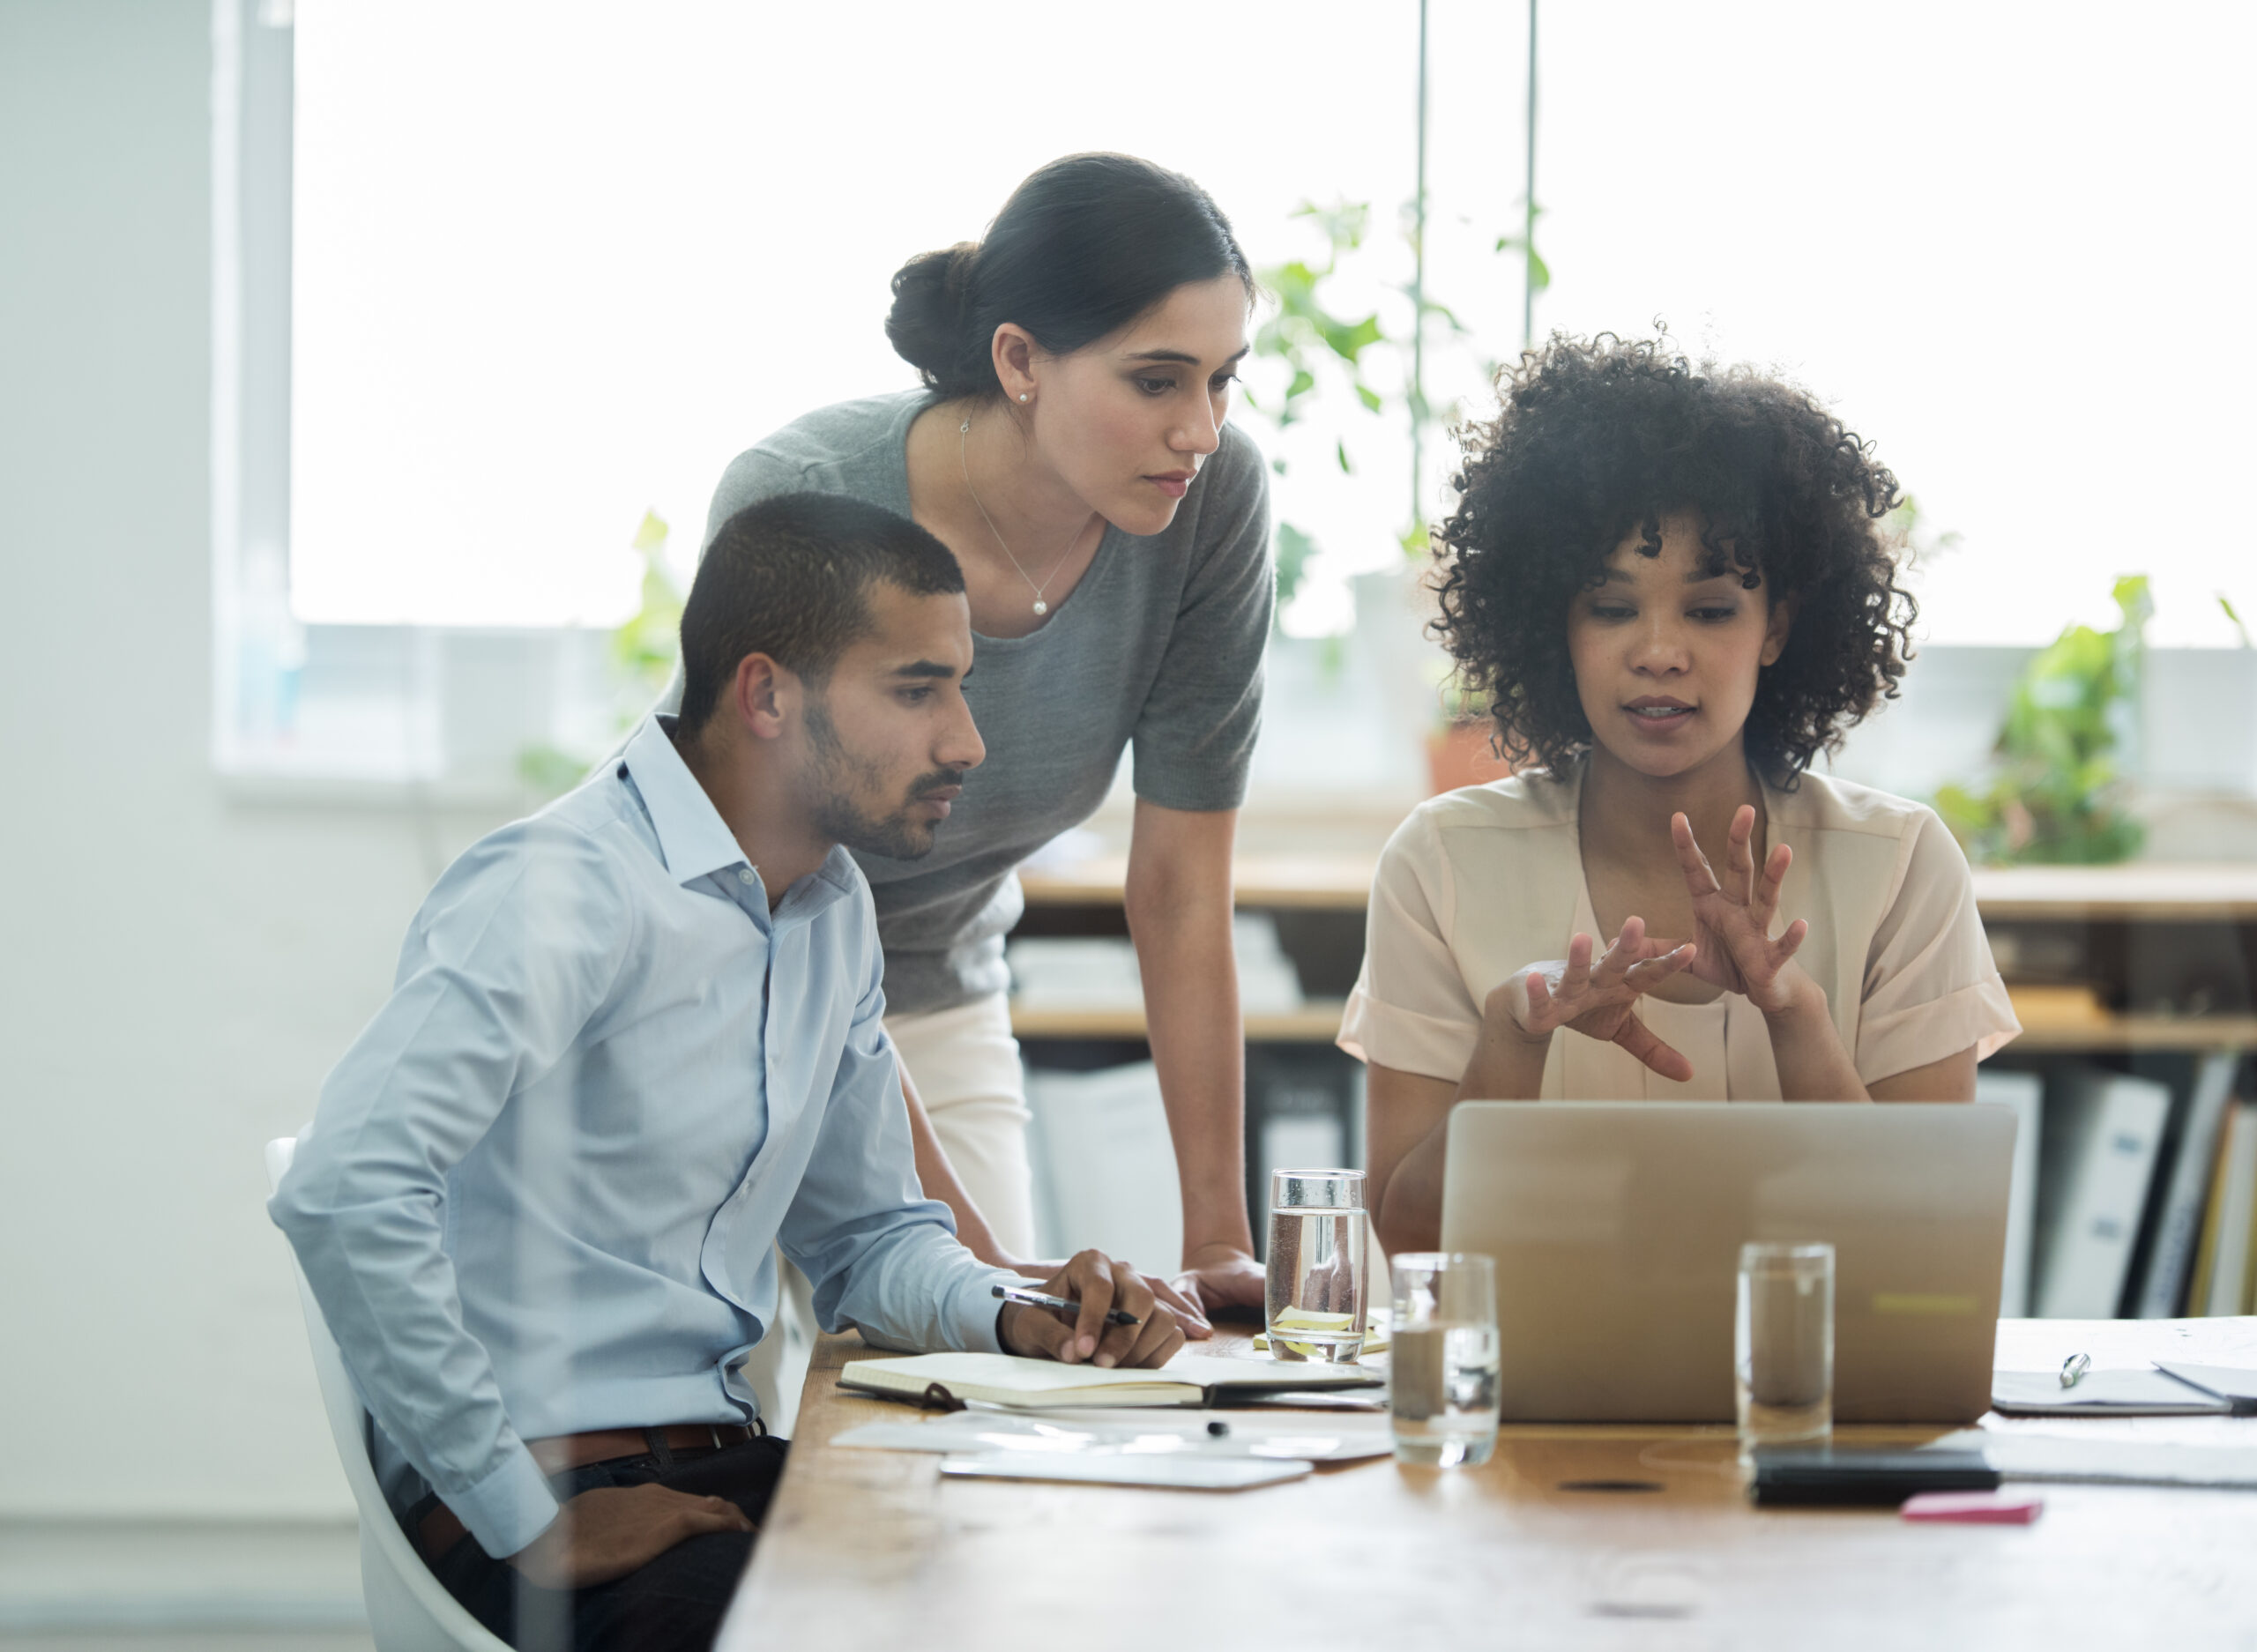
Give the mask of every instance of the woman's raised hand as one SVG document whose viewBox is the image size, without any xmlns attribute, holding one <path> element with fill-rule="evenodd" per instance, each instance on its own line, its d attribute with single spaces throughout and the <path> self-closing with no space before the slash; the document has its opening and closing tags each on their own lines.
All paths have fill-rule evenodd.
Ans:
<svg viewBox="0 0 2257 1652">
<path fill-rule="evenodd" d="M 1593 964 L 1594 941 L 1582 933 L 1572 936 L 1568 958 L 1536 964 L 1516 973 L 1497 990 L 1515 1026 L 1526 1038 L 1545 1038 L 1563 1026 L 1601 1042 L 1615 1042 L 1661 1075 L 1680 1083 L 1692 1077 L 1691 1061 L 1650 1031 L 1632 1011 L 1636 999 L 1695 961 L 1695 948 L 1690 943 L 1672 948 L 1646 937 L 1642 919 L 1632 916 L 1605 955 Z"/>
<path fill-rule="evenodd" d="M 1696 925 L 1695 971 L 1701 979 L 1747 997 L 1761 1011 L 1781 1014 L 1791 1007 L 1792 981 L 1787 966 L 1808 933 L 1808 924 L 1799 919 L 1775 939 L 1769 933 L 1777 915 L 1782 883 L 1793 855 L 1784 844 L 1773 845 L 1759 876 L 1752 850 L 1756 811 L 1743 804 L 1729 828 L 1725 875 L 1720 879 L 1698 845 L 1687 816 L 1680 812 L 1672 816 L 1672 836 L 1692 899 Z"/>
</svg>

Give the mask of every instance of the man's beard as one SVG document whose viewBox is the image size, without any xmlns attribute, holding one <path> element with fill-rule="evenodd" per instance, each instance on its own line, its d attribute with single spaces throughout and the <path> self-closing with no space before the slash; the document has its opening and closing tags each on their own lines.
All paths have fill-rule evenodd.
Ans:
<svg viewBox="0 0 2257 1652">
<path fill-rule="evenodd" d="M 899 859 L 920 859 L 935 848 L 936 822 L 914 818 L 911 812 L 920 797 L 937 788 L 961 785 L 965 770 L 942 769 L 926 773 L 909 784 L 899 807 L 883 816 L 868 813 L 854 801 L 854 793 L 875 792 L 884 782 L 879 765 L 846 749 L 820 700 L 809 701 L 806 723 L 816 764 L 812 778 L 814 825 L 823 836 L 855 852 Z"/>
</svg>

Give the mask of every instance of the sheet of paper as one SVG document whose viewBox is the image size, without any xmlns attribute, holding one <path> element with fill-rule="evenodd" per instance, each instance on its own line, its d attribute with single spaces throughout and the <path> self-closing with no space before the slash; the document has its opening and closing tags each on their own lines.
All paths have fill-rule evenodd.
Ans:
<svg viewBox="0 0 2257 1652">
<path fill-rule="evenodd" d="M 2002 1413 L 2028 1415 L 2195 1415 L 2223 1413 L 2231 1409 L 2228 1403 L 2213 1397 L 2156 1368 L 2091 1370 L 2070 1388 L 2061 1387 L 2057 1372 L 1993 1372 L 1992 1404 Z"/>
<path fill-rule="evenodd" d="M 1319 1410 L 1331 1412 L 1386 1413 L 1390 1408 L 1384 1388 L 1359 1388 L 1324 1390 L 1236 1390 L 1222 1396 L 1234 1410 Z"/>
<path fill-rule="evenodd" d="M 1128 1455 L 1151 1456 L 1181 1455 L 1335 1462 L 1363 1460 L 1390 1455 L 1392 1440 L 1384 1419 L 1361 1417 L 1304 1423 L 1280 1418 L 1225 1417 L 1212 1411 L 1084 1411 L 1027 1415 L 984 1410 L 945 1415 L 925 1421 L 866 1424 L 832 1437 L 832 1446 L 957 1455 Z M 1225 1429 L 1219 1436 L 1210 1430 L 1217 1422 Z"/>
<path fill-rule="evenodd" d="M 1047 1455 L 973 1456 L 944 1458 L 939 1468 L 942 1476 L 1072 1482 L 1173 1489 L 1225 1491 L 1243 1489 L 1306 1477 L 1314 1470 L 1309 1462 L 1180 1455 Z"/>
<path fill-rule="evenodd" d="M 1279 1361 L 1266 1356 L 1235 1356 L 1180 1353 L 1151 1376 L 1207 1387 L 1302 1388 L 1351 1387 L 1383 1384 L 1383 1373 L 1357 1365 L 1316 1361 Z"/>
<path fill-rule="evenodd" d="M 2176 1361 L 2157 1361 L 2157 1369 L 2226 1400 L 2240 1412 L 2257 1406 L 2257 1369 L 2201 1365 Z"/>
<path fill-rule="evenodd" d="M 2020 1481 L 2119 1483 L 2257 1489 L 2257 1447 L 2151 1444 L 2120 1439 L 2079 1438 L 2061 1431 L 2045 1433 L 1970 1428 L 1945 1435 L 1922 1449 L 1979 1449 L 2005 1478 Z"/>
<path fill-rule="evenodd" d="M 1172 1366 L 1165 1372 L 1075 1366 L 1008 1355 L 970 1352 L 948 1352 L 878 1360 L 849 1362 L 848 1373 L 860 1365 L 881 1366 L 890 1377 L 910 1382 L 916 1388 L 934 1380 L 950 1388 L 983 1388 L 1000 1392 L 1038 1395 L 1068 1391 L 1138 1385 L 1202 1382 L 1202 1378 L 1178 1375 Z"/>
</svg>

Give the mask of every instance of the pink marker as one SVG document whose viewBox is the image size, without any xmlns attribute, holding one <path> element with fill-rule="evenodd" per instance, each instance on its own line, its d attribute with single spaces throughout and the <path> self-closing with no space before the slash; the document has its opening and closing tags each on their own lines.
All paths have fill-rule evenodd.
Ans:
<svg viewBox="0 0 2257 1652">
<path fill-rule="evenodd" d="M 1939 1492 L 1917 1494 L 1902 1504 L 1900 1516 L 1909 1521 L 1933 1522 L 2028 1524 L 2033 1522 L 2044 1508 L 2043 1498 L 2028 1493 Z"/>
</svg>

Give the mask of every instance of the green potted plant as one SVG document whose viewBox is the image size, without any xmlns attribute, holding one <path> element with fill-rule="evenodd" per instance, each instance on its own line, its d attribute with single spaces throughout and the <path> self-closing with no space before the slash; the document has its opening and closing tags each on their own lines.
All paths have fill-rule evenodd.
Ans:
<svg viewBox="0 0 2257 1652">
<path fill-rule="evenodd" d="M 2119 750 L 2136 730 L 2146 622 L 2153 612 L 2146 576 L 2127 576 L 2113 585 L 2120 621 L 2109 632 L 2071 625 L 2025 667 L 2014 689 L 1988 770 L 1976 780 L 1941 786 L 1933 800 L 1939 813 L 1976 864 L 2102 864 L 2128 859 L 2142 848 L 2145 829 L 2129 809 L 2129 783 L 2119 764 Z"/>
</svg>

